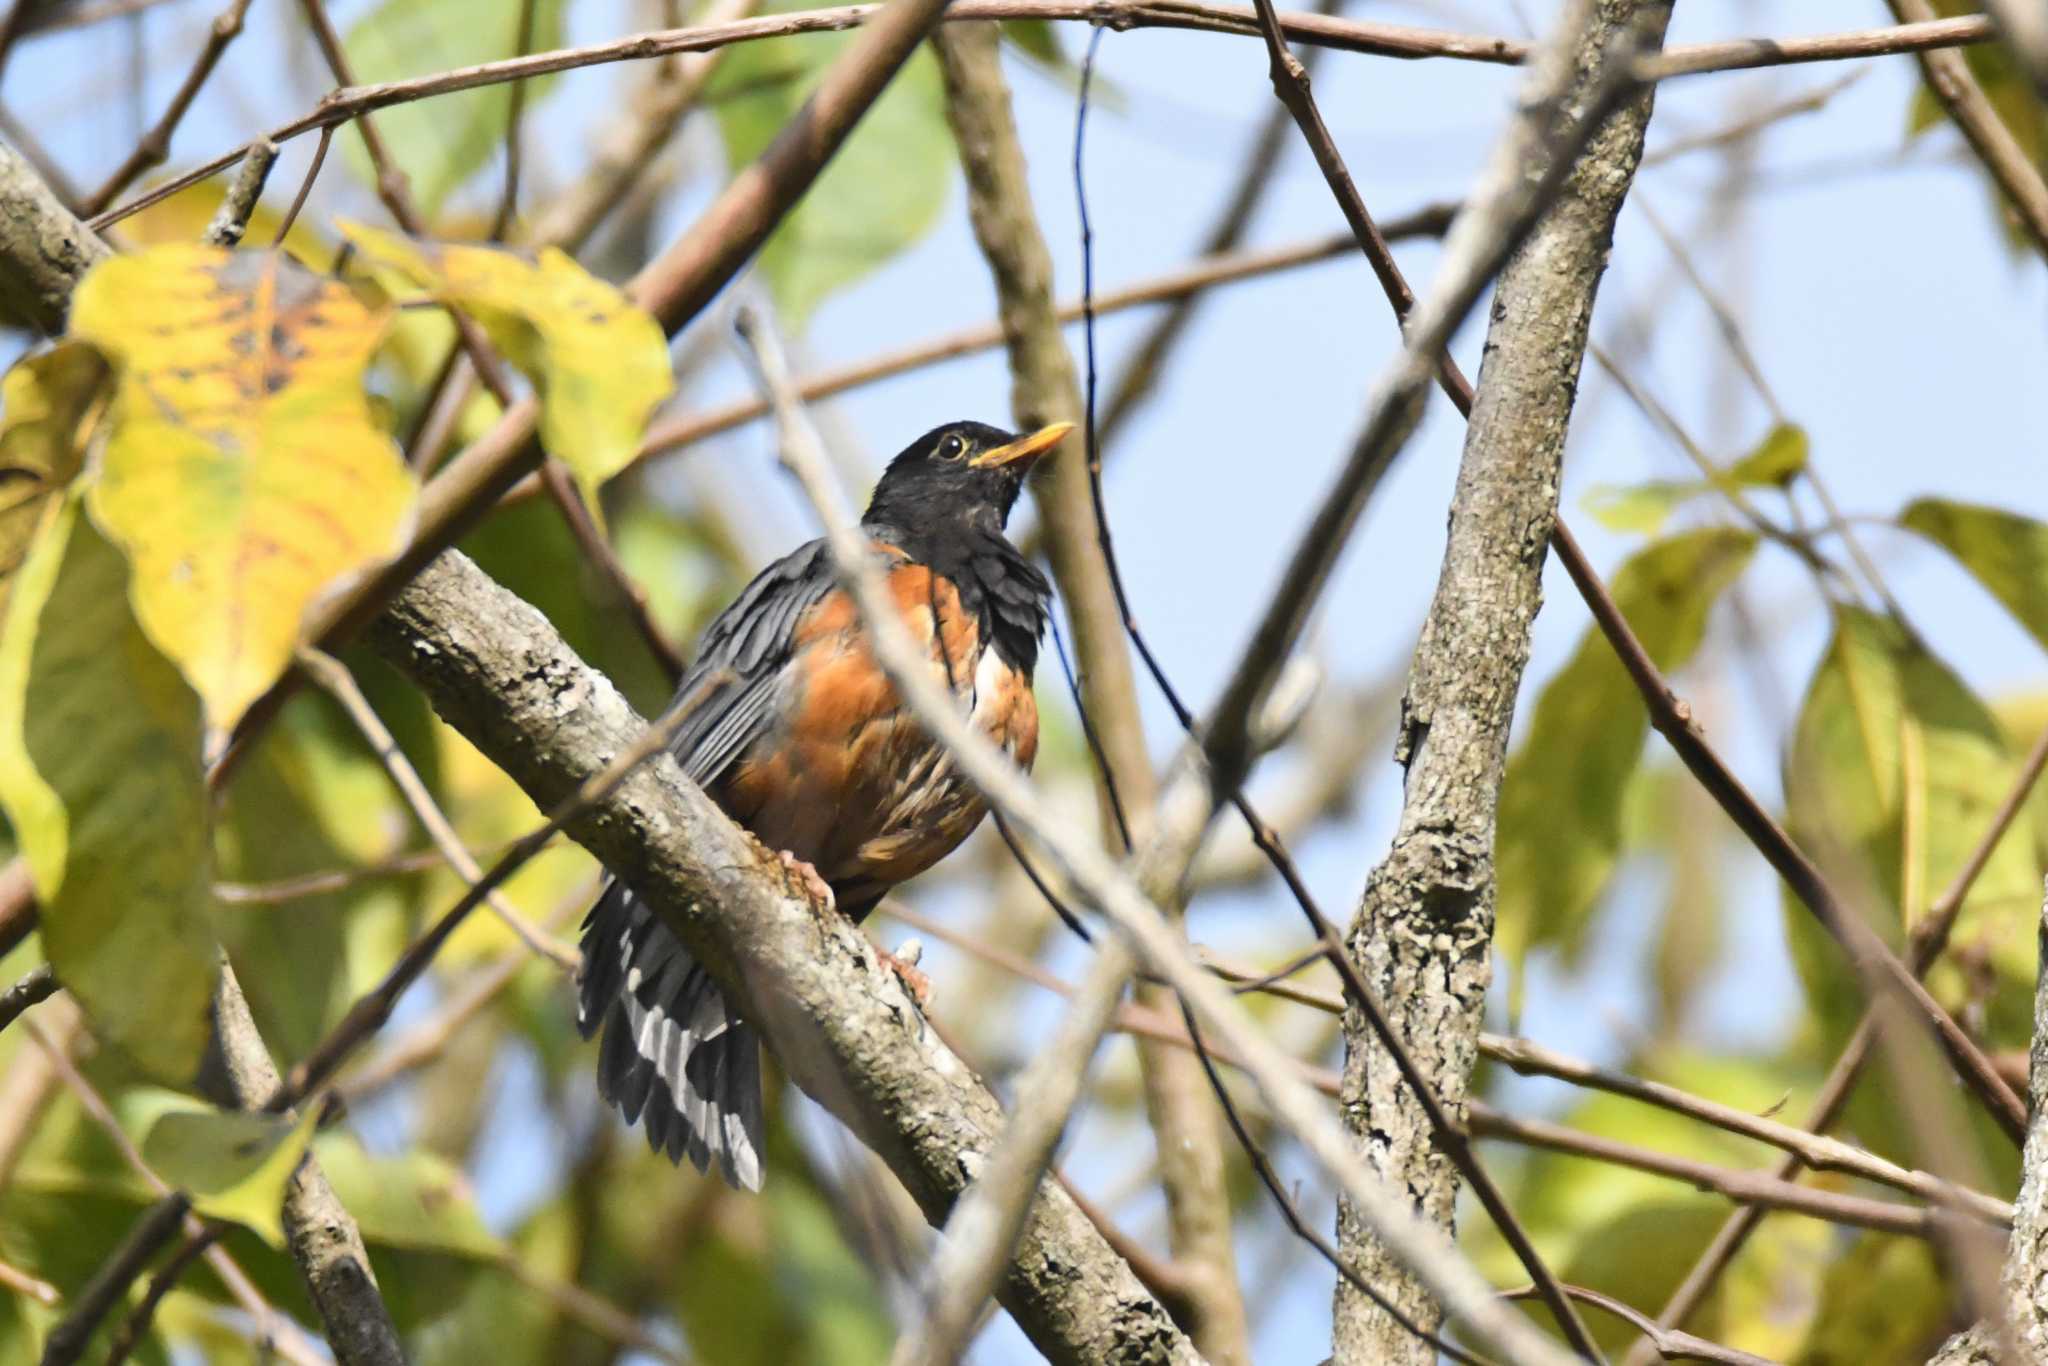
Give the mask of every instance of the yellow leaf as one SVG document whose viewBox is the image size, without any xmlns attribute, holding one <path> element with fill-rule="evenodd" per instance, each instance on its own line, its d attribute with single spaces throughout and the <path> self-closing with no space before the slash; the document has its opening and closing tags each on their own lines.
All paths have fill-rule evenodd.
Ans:
<svg viewBox="0 0 2048 1366">
<path fill-rule="evenodd" d="M 4 611 L 8 587 L 39 525 L 50 494 L 70 483 L 81 465 L 80 425 L 99 393 L 106 366 L 90 347 L 68 342 L 17 363 L 0 382 L 0 611 Z"/>
<path fill-rule="evenodd" d="M 11 612 L 0 626 L 0 799 L 27 859 L 41 906 L 41 933 L 49 960 L 103 1037 L 123 1047 L 143 1067 L 166 1080 L 188 1082 L 205 1043 L 216 958 L 212 929 L 206 790 L 200 765 L 201 721 L 198 699 L 138 628 L 128 606 L 128 565 L 80 513 L 76 496 L 59 501 L 18 575 Z"/>
<path fill-rule="evenodd" d="M 109 260 L 89 274 L 73 301 L 72 332 L 96 344 L 115 363 L 118 379 L 103 470 L 90 495 L 94 518 L 134 563 L 133 597 L 142 626 L 201 693 L 212 726 L 230 728 L 288 665 L 304 613 L 314 600 L 403 548 L 417 486 L 389 437 L 375 425 L 362 384 L 389 317 L 276 253 L 168 245 Z"/>
<path fill-rule="evenodd" d="M 540 429 L 544 449 L 567 465 L 595 511 L 597 488 L 633 460 L 652 410 L 673 390 L 672 369 L 662 328 L 612 286 L 591 276 L 561 251 L 544 247 L 536 263 L 509 252 L 471 246 L 423 244 L 354 223 L 341 228 L 370 265 L 473 317 L 509 361 L 535 384 L 542 406 Z"/>
</svg>

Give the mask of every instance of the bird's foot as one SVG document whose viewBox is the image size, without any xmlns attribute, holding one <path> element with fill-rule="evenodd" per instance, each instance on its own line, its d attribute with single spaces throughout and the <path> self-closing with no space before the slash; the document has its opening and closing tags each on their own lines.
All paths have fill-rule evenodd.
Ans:
<svg viewBox="0 0 2048 1366">
<path fill-rule="evenodd" d="M 913 939 L 904 944 L 900 955 L 878 947 L 877 952 L 881 963 L 895 974 L 920 1011 L 927 1007 L 933 988 L 932 980 L 915 966 L 921 957 L 922 947 L 920 942 Z"/>
<path fill-rule="evenodd" d="M 777 857 L 786 872 L 813 903 L 828 911 L 836 910 L 836 897 L 829 883 L 821 876 L 813 865 L 786 850 L 777 851 Z"/>
</svg>

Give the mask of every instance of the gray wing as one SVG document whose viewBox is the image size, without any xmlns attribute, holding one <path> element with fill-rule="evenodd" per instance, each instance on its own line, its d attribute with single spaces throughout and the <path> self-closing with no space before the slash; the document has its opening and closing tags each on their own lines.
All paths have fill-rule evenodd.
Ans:
<svg viewBox="0 0 2048 1366">
<path fill-rule="evenodd" d="M 706 630 L 698 655 L 687 670 L 670 705 L 686 705 L 689 711 L 670 747 L 691 780 L 705 787 L 714 782 L 750 743 L 773 724 L 776 699 L 793 652 L 793 639 L 798 620 L 833 589 L 836 582 L 823 540 L 804 545 L 762 571 Z"/>
</svg>

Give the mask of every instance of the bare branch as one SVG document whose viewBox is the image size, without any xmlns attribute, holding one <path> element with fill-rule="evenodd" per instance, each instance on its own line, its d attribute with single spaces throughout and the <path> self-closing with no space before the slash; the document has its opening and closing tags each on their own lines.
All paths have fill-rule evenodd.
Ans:
<svg viewBox="0 0 2048 1366">
<path fill-rule="evenodd" d="M 267 141 L 259 141 L 252 144 L 203 235 L 203 240 L 211 245 L 230 248 L 239 245 L 256 208 L 277 155 L 277 146 Z"/>
<path fill-rule="evenodd" d="M 1994 181 L 2013 214 L 2038 251 L 2048 255 L 2048 187 L 2039 168 L 1998 113 L 1961 54 L 1949 51 L 1923 51 L 1917 56 L 1925 81 Z M 1927 21 L 1936 17 L 1929 0 L 1886 0 L 1891 12 L 1903 22 Z"/>
<path fill-rule="evenodd" d="M 314 110 L 272 130 L 267 136 L 280 142 L 390 105 L 592 65 L 657 58 L 801 33 L 844 31 L 870 22 L 883 7 L 863 4 L 639 34 L 605 43 L 547 52 L 399 81 L 333 91 Z M 1651 83 L 1686 75 L 1918 52 L 1990 42 L 1996 33 L 1988 17 L 1972 16 L 1801 38 L 1739 39 L 1674 48 L 1635 71 L 1636 79 Z M 1249 37 L 1259 34 L 1255 13 L 1249 7 L 1190 0 L 957 0 L 944 15 L 948 22 L 1015 19 L 1080 21 L 1120 30 L 1160 26 Z M 1288 40 L 1374 55 L 1411 58 L 1436 57 L 1512 65 L 1527 59 L 1527 45 L 1513 39 L 1371 23 L 1292 11 L 1280 16 Z M 101 228 L 236 163 L 244 153 L 237 148 L 93 220 L 92 227 Z"/>
<path fill-rule="evenodd" d="M 36 967 L 0 994 L 0 1032 L 4 1030 L 31 1007 L 49 998 L 59 986 L 48 963 Z"/>
<path fill-rule="evenodd" d="M 253 0 L 233 0 L 209 25 L 206 41 L 190 70 L 161 117 L 118 168 L 82 203 L 81 212 L 87 216 L 99 214 L 136 178 L 167 160 L 173 134 L 231 43 L 243 31 L 245 14 Z"/>
<path fill-rule="evenodd" d="M 1204 289 L 1329 260 L 1351 253 L 1356 247 L 1350 235 L 1338 235 L 1281 248 L 1233 253 L 1200 259 L 1188 267 L 1096 295 L 1093 306 L 1098 317 L 1147 304 L 1178 299 Z M 795 379 L 797 396 L 809 403 L 933 364 L 1003 345 L 1006 336 L 1000 319 Z M 655 421 L 650 426 L 636 460 L 672 453 L 770 414 L 770 408 L 765 399 L 751 398 Z M 1433 205 L 1383 225 L 1389 240 L 1441 235 L 1451 221 L 1456 205 Z M 1063 325 L 1082 320 L 1082 302 L 1075 298 L 1059 302 L 1055 314 Z"/>
<path fill-rule="evenodd" d="M 473 885 L 482 880 L 483 872 L 396 741 L 362 693 L 349 671 L 330 655 L 306 647 L 297 652 L 298 664 L 344 709 L 443 858 L 467 882 Z M 529 923 L 502 892 L 494 891 L 485 896 L 485 903 L 529 951 L 572 975 L 581 962 L 577 951 Z"/>
<path fill-rule="evenodd" d="M 1922 977 L 1940 955 L 1968 894 L 2029 798 L 2048 763 L 2048 729 L 2036 741 L 2014 783 L 1954 879 L 1925 915 L 1914 921 L 1909 944 L 1909 967 Z M 1762 1220 L 1764 1211 L 1744 1208 L 1722 1225 L 1660 1312 L 1657 1321 L 1666 1327 L 1680 1326 L 1704 1300 L 1718 1278 Z M 1813 1132 L 1824 1132 L 1839 1118 L 1870 1056 L 1875 1040 L 1877 1008 L 1870 1005 L 1828 1075 L 1802 1127 Z M 1781 1165 L 1776 1174 L 1783 1180 L 1795 1177 L 1804 1163 L 1796 1156 Z"/>
<path fill-rule="evenodd" d="M 29 163 L 13 148 L 0 141 L 0 314 L 17 318 L 48 336 L 62 331 L 72 289 L 89 268 L 112 253 L 105 243 L 67 211 Z M 27 0 L 17 0 L 17 10 Z"/>
</svg>

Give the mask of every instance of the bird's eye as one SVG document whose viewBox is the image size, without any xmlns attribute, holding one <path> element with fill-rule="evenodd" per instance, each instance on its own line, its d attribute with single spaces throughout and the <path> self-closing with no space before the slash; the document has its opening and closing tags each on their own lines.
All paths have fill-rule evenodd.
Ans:
<svg viewBox="0 0 2048 1366">
<path fill-rule="evenodd" d="M 963 438 L 956 433 L 949 433 L 939 442 L 938 453 L 941 458 L 947 460 L 958 460 L 966 454 L 966 444 Z"/>
</svg>

